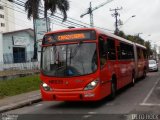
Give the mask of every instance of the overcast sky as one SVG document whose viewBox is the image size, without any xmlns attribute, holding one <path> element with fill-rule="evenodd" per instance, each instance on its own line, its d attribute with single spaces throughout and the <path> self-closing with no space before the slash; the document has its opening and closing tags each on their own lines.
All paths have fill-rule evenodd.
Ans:
<svg viewBox="0 0 160 120">
<path fill-rule="evenodd" d="M 155 43 L 160 45 L 160 42 L 156 42 L 160 40 L 160 0 L 113 0 L 113 1 L 98 9 L 93 12 L 94 18 L 94 25 L 96 26 L 105 28 L 114 31 L 115 27 L 114 26 L 115 18 L 110 15 L 114 12 L 109 10 L 112 9 L 119 7 L 123 7 L 123 9 L 119 11 L 120 15 L 119 19 L 123 20 L 124 25 L 120 26 L 120 30 L 124 31 L 126 35 L 127 34 L 136 35 L 139 33 L 143 33 L 139 36 L 146 40 L 150 40 Z M 70 0 L 70 9 L 68 13 L 68 17 L 76 19 L 89 24 L 90 22 L 89 15 L 87 15 L 82 18 L 79 18 L 81 14 L 86 12 L 90 1 L 92 2 L 92 6 L 93 8 L 107 1 L 108 0 L 89 0 L 91 1 L 83 0 Z M 16 29 L 20 29 L 32 27 L 32 22 L 27 20 L 25 14 L 21 14 L 16 12 L 16 25 Z M 51 29 L 55 30 L 64 28 L 64 27 L 53 24 Z M 131 15 L 136 15 L 136 17 L 132 18 Z M 24 21 L 28 21 L 25 23 L 24 25 Z"/>
</svg>

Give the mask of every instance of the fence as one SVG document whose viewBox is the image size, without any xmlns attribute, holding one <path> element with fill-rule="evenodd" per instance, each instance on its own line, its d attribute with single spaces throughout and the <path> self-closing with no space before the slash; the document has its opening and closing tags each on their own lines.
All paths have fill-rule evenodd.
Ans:
<svg viewBox="0 0 160 120">
<path fill-rule="evenodd" d="M 9 70 L 39 70 L 40 68 L 40 62 L 29 62 L 27 63 L 20 63 L 6 64 L 0 63 L 0 71 Z"/>
<path fill-rule="evenodd" d="M 14 54 L 10 53 L 7 53 L 3 54 L 3 60 L 4 64 L 10 64 L 15 62 L 18 63 L 27 62 L 31 62 L 31 58 L 33 57 L 33 52 L 28 52 L 24 54 L 19 52 L 20 53 L 12 53 Z"/>
</svg>

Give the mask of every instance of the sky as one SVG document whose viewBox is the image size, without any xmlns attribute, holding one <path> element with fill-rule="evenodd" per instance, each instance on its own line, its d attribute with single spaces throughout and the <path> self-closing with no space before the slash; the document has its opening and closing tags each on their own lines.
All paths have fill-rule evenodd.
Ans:
<svg viewBox="0 0 160 120">
<path fill-rule="evenodd" d="M 113 0 L 113 1 L 98 9 L 93 12 L 94 24 L 96 27 L 100 27 L 111 30 L 106 32 L 113 32 L 115 29 L 114 22 L 115 24 L 115 18 L 110 15 L 114 13 L 109 9 L 122 8 L 123 9 L 118 11 L 120 15 L 117 19 L 120 19 L 124 24 L 118 28 L 123 31 L 124 31 L 125 34 L 136 35 L 140 34 L 140 37 L 147 41 L 149 41 L 153 44 L 156 44 L 160 46 L 160 17 L 160 7 L 159 9 L 160 4 L 160 0 Z M 92 2 L 92 6 L 93 8 L 107 1 L 108 0 L 69 0 L 70 4 L 70 8 L 68 12 L 68 20 L 75 19 L 82 22 L 89 24 L 90 24 L 89 14 L 80 19 L 80 15 L 86 12 L 90 2 Z M 29 28 L 33 27 L 32 20 L 29 21 L 26 16 L 27 16 L 23 10 L 23 14 L 19 12 L 15 12 L 16 18 L 16 29 L 20 29 Z M 64 29 L 66 27 L 62 27 L 65 22 L 64 23 L 60 22 L 58 23 L 54 20 L 53 19 L 51 26 L 52 30 Z M 130 17 L 134 15 L 136 16 L 134 17 Z M 58 13 L 60 13 L 59 10 Z"/>
</svg>

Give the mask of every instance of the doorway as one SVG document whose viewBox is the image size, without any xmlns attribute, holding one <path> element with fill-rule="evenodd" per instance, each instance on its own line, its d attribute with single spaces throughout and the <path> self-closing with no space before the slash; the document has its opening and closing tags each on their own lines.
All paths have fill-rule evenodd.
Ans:
<svg viewBox="0 0 160 120">
<path fill-rule="evenodd" d="M 26 62 L 25 49 L 24 47 L 13 47 L 13 59 L 14 63 L 21 63 Z"/>
</svg>

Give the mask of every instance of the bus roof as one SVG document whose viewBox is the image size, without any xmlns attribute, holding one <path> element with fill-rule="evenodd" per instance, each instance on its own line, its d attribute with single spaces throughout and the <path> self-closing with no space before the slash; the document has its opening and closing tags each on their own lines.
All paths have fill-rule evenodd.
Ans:
<svg viewBox="0 0 160 120">
<path fill-rule="evenodd" d="M 113 38 L 114 38 L 121 41 L 134 45 L 141 47 L 145 49 L 146 47 L 140 44 L 132 42 L 128 40 L 121 37 L 120 37 L 108 32 L 105 32 L 101 30 L 94 28 L 72 28 L 70 29 L 64 29 L 50 32 L 46 33 L 46 36 L 48 34 L 52 34 L 57 33 L 64 32 L 79 31 L 83 30 L 81 31 L 86 30 L 93 30 L 97 32 L 99 34 L 105 35 L 110 37 Z"/>
<path fill-rule="evenodd" d="M 146 47 L 140 44 L 136 43 L 135 44 L 136 46 L 141 47 L 145 49 L 146 49 Z"/>
</svg>

